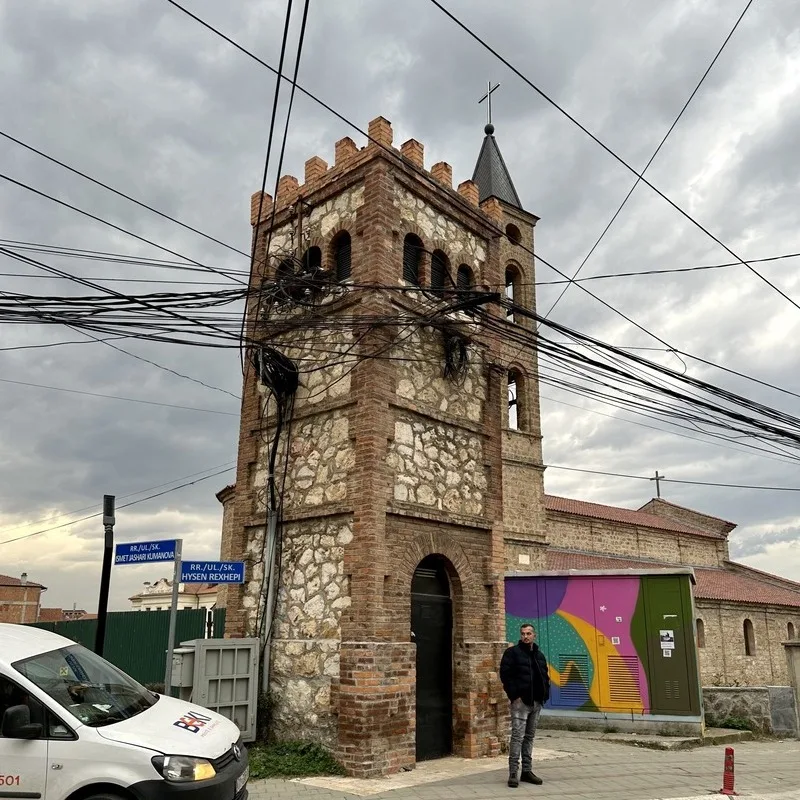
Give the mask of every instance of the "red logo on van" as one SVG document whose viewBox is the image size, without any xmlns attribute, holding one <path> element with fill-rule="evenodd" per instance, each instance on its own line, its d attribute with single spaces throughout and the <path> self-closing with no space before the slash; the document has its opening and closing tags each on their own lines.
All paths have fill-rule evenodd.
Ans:
<svg viewBox="0 0 800 800">
<path fill-rule="evenodd" d="M 211 721 L 211 717 L 202 714 L 196 711 L 190 710 L 175 722 L 172 725 L 182 728 L 196 734 Z"/>
</svg>

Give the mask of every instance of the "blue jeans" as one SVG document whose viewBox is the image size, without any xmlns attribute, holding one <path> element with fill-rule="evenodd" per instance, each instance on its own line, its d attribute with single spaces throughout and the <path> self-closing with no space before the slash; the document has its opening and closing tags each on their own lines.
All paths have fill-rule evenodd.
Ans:
<svg viewBox="0 0 800 800">
<path fill-rule="evenodd" d="M 531 705 L 526 704 L 518 697 L 510 704 L 511 716 L 511 734 L 509 750 L 509 775 L 516 775 L 518 770 L 521 756 L 522 766 L 522 771 L 532 771 L 532 751 L 535 732 L 542 704 L 536 701 Z"/>
</svg>

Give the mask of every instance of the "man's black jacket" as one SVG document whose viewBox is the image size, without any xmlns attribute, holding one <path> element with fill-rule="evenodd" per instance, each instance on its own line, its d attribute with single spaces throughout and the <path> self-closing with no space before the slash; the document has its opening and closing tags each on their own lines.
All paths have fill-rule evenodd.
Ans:
<svg viewBox="0 0 800 800">
<path fill-rule="evenodd" d="M 509 648 L 504 652 L 500 667 L 500 678 L 506 693 L 510 701 L 520 698 L 528 705 L 532 705 L 534 700 L 544 704 L 549 699 L 550 691 L 550 682 L 546 658 L 535 642 L 529 646 L 521 641 L 516 645 Z"/>
</svg>

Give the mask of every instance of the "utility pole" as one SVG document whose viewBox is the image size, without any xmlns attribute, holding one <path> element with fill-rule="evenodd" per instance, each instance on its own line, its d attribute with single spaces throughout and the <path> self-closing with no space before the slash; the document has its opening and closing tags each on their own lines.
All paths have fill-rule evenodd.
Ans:
<svg viewBox="0 0 800 800">
<path fill-rule="evenodd" d="M 652 481 L 655 481 L 656 485 L 657 494 L 657 498 L 661 498 L 660 489 L 660 481 L 665 480 L 666 476 L 660 475 L 656 469 L 655 473 L 655 477 L 648 479 Z"/>
<path fill-rule="evenodd" d="M 102 656 L 104 649 L 108 602 L 114 541 L 115 507 L 115 495 L 104 495 L 103 502 L 104 548 L 102 567 L 95 644 L 95 652 Z"/>
</svg>

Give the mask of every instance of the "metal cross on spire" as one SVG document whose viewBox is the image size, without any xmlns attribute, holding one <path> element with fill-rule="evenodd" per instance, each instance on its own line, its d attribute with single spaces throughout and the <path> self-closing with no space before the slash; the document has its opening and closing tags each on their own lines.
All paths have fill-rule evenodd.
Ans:
<svg viewBox="0 0 800 800">
<path fill-rule="evenodd" d="M 485 130 L 487 134 L 493 133 L 494 129 L 492 122 L 492 105 L 491 107 L 492 100 L 491 96 L 494 91 L 499 88 L 500 84 L 498 83 L 493 87 L 489 80 L 487 93 L 479 100 L 479 104 L 486 100 L 487 102 L 487 124 Z"/>
</svg>

